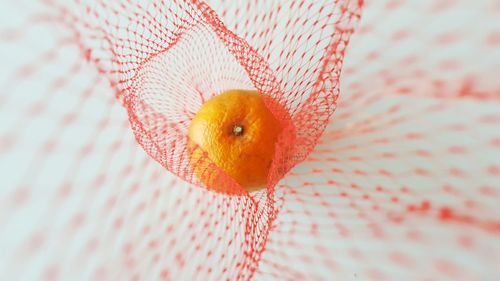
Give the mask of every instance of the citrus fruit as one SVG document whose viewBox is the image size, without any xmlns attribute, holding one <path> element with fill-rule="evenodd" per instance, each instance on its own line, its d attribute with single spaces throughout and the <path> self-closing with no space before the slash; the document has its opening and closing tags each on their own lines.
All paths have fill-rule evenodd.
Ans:
<svg viewBox="0 0 500 281">
<path fill-rule="evenodd" d="M 188 133 L 189 137 L 188 151 L 190 155 L 190 163 L 196 176 L 212 190 L 227 193 L 234 193 L 223 180 L 218 169 L 228 175 L 247 191 L 253 191 L 265 187 L 275 150 L 275 144 L 282 129 L 280 123 L 266 105 L 262 96 L 257 91 L 247 90 L 228 90 L 210 99 L 203 104 L 191 122 Z M 215 170 L 213 165 L 218 166 Z"/>
</svg>

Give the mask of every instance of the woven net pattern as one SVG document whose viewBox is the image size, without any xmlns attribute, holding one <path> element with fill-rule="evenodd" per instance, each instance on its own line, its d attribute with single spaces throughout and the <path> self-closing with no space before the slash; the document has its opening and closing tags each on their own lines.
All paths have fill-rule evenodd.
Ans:
<svg viewBox="0 0 500 281">
<path fill-rule="evenodd" d="M 92 1 L 20 0 L 5 5 L 0 12 L 0 174 L 0 280 L 477 280 L 497 280 L 500 276 L 500 79 L 500 2 L 495 0 L 356 1 L 352 0 L 250 0 Z M 191 119 L 205 101 L 228 89 L 257 89 L 284 129 L 278 140 L 266 188 L 249 194 L 207 157 L 198 161 L 207 174 L 232 194 L 214 192 L 198 179 L 189 160 L 187 132 Z"/>
</svg>

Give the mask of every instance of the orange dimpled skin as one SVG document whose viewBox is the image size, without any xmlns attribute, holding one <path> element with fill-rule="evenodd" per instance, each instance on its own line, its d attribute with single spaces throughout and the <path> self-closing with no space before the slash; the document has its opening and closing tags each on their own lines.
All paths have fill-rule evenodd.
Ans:
<svg viewBox="0 0 500 281">
<path fill-rule="evenodd" d="M 235 193 L 226 187 L 224 183 L 219 180 L 214 170 L 209 168 L 208 162 L 213 163 L 233 179 L 247 191 L 254 191 L 265 187 L 269 170 L 271 166 L 275 150 L 275 144 L 282 129 L 280 123 L 266 106 L 262 97 L 257 91 L 245 90 L 230 90 L 212 98 L 204 103 L 192 121 L 189 130 L 190 144 L 188 148 L 191 165 L 196 176 L 210 189 L 226 193 Z M 209 161 L 201 160 L 205 155 Z"/>
</svg>

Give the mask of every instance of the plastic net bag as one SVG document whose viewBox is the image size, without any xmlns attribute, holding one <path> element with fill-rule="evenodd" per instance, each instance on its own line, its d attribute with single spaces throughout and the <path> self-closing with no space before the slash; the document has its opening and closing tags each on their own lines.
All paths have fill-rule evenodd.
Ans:
<svg viewBox="0 0 500 281">
<path fill-rule="evenodd" d="M 497 280 L 500 263 L 500 151 L 500 114 L 499 50 L 500 8 L 498 1 L 348 1 L 192 1 L 65 1 L 15 2 L 6 6 L 0 33 L 2 62 L 0 150 L 2 176 L 0 202 L 1 247 L 0 260 L 1 280 L 243 280 L 357 280 Z M 207 158 L 202 163 L 219 184 L 231 189 L 237 196 L 209 191 L 195 176 L 189 163 L 187 127 L 202 102 L 223 91 L 236 88 L 258 90 L 266 96 L 266 104 L 286 129 L 279 139 L 266 190 L 248 194 Z M 346 54 L 349 37 L 357 31 Z"/>
</svg>

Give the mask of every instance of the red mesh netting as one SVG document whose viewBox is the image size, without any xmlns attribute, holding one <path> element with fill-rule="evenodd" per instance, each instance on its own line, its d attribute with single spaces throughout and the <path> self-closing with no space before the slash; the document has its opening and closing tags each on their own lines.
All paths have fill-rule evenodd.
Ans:
<svg viewBox="0 0 500 281">
<path fill-rule="evenodd" d="M 71 1 L 13 1 L 0 10 L 0 79 L 0 280 L 463 280 L 496 280 L 500 278 L 500 30 L 500 2 L 496 0 L 355 1 L 351 0 L 152 1 L 119 0 Z M 207 158 L 200 163 L 220 185 L 233 190 L 236 196 L 209 191 L 195 175 L 189 162 L 187 128 L 203 102 L 228 89 L 258 89 L 266 103 L 285 128 L 278 141 L 266 190 L 248 193 Z"/>
</svg>

